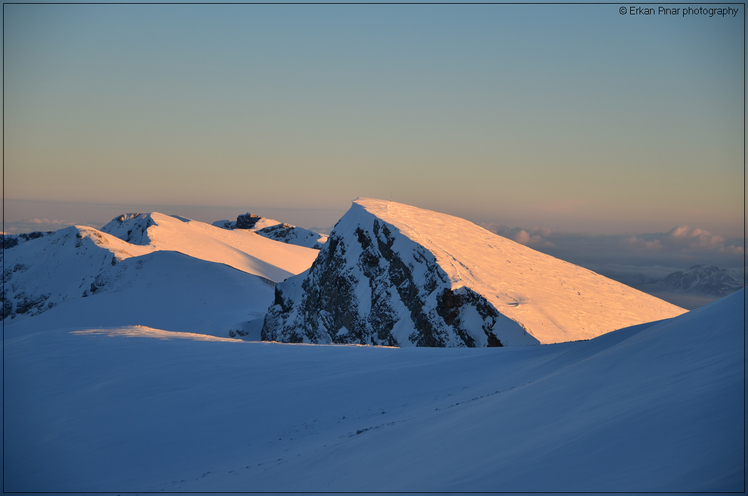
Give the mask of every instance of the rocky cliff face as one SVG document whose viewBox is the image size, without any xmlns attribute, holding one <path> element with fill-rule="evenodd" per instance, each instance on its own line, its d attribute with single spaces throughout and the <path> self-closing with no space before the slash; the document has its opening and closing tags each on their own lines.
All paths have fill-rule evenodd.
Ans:
<svg viewBox="0 0 748 496">
<path fill-rule="evenodd" d="M 587 339 L 624 327 L 683 314 L 682 309 L 588 270 L 543 254 L 490 232 L 462 219 L 397 203 L 359 198 L 338 223 L 310 269 L 279 284 L 263 326 L 262 339 L 289 342 L 326 343 L 354 343 L 398 346 L 479 347 L 548 343 Z"/>
<path fill-rule="evenodd" d="M 289 279 L 277 287 L 274 305 L 270 307 L 262 332 L 263 339 L 273 341 L 319 343 L 348 343 L 402 346 L 452 347 L 501 346 L 509 344 L 538 344 L 537 340 L 526 333 L 521 325 L 498 312 L 485 297 L 466 287 L 453 288 L 449 277 L 429 250 L 401 235 L 395 227 L 369 214 L 357 204 L 338 224 L 309 271 Z"/>
</svg>

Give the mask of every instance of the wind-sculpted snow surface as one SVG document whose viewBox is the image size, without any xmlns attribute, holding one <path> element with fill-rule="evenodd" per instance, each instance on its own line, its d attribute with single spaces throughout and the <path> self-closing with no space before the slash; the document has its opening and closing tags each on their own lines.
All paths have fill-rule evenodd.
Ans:
<svg viewBox="0 0 748 496">
<path fill-rule="evenodd" d="M 400 346 L 498 346 L 549 343 L 587 339 L 624 327 L 671 317 L 684 313 L 682 309 L 585 269 L 543 254 L 487 231 L 463 219 L 392 202 L 359 198 L 338 223 L 310 270 L 277 285 L 274 305 L 268 310 L 263 329 L 263 339 L 284 342 L 333 343 L 358 343 Z"/>
<path fill-rule="evenodd" d="M 136 493 L 315 492 L 743 492 L 745 478 L 745 347 L 744 330 L 745 289 L 737 293 L 676 318 L 615 331 L 592 340 L 550 345 L 477 349 L 399 348 L 364 346 L 312 346 L 220 340 L 144 327 L 58 329 L 24 333 L 6 329 L 4 345 L 4 490 L 10 492 Z"/>
</svg>

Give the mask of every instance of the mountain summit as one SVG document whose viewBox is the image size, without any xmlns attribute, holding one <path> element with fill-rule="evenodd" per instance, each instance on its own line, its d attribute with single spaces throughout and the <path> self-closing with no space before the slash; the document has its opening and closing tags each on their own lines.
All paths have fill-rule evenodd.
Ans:
<svg viewBox="0 0 748 496">
<path fill-rule="evenodd" d="M 276 286 L 275 302 L 266 316 L 262 332 L 263 339 L 286 342 L 374 344 L 396 346 L 496 346 L 550 343 L 587 339 L 624 327 L 677 316 L 685 310 L 583 268 L 541 253 L 490 232 L 463 219 L 394 202 L 359 198 L 339 221 L 310 269 Z"/>
</svg>

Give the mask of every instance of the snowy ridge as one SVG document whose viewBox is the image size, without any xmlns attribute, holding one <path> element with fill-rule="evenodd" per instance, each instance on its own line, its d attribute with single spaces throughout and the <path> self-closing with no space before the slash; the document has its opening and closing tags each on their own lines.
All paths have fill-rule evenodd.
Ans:
<svg viewBox="0 0 748 496">
<path fill-rule="evenodd" d="M 270 308 L 263 329 L 263 339 L 291 342 L 321 342 L 366 343 L 408 346 L 482 346 L 564 342 L 591 338 L 624 327 L 672 317 L 684 313 L 682 309 L 588 270 L 543 254 L 485 230 L 463 219 L 392 202 L 359 198 L 338 223 L 309 271 L 288 280 L 276 288 L 275 304 Z"/>
<path fill-rule="evenodd" d="M 314 250 L 293 245 L 280 244 L 247 230 L 228 230 L 182 217 L 166 215 L 158 213 L 148 214 L 126 214 L 115 219 L 102 228 L 103 232 L 109 233 L 124 240 L 131 239 L 133 243 L 151 246 L 155 250 L 165 250 L 178 251 L 196 258 L 225 264 L 248 273 L 257 275 L 278 282 L 307 269 L 318 253 Z"/>
<path fill-rule="evenodd" d="M 259 215 L 249 213 L 238 216 L 236 221 L 223 220 L 214 222 L 212 225 L 224 229 L 231 230 L 238 229 L 249 230 L 267 238 L 286 243 L 320 250 L 328 238 L 328 236 L 311 230 L 299 227 L 258 216 Z"/>
<path fill-rule="evenodd" d="M 315 249 L 319 251 L 327 241 L 328 236 L 303 228 L 283 223 L 268 227 L 256 230 L 257 234 L 274 240 Z"/>
</svg>

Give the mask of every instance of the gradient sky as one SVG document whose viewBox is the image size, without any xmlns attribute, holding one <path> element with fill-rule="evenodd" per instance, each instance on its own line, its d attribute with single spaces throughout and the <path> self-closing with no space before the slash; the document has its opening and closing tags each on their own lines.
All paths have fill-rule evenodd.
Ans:
<svg viewBox="0 0 748 496">
<path fill-rule="evenodd" d="M 54 204 L 92 203 L 89 214 L 110 219 L 106 205 L 182 205 L 201 211 L 192 218 L 210 221 L 217 207 L 233 207 L 234 215 L 250 210 L 266 215 L 281 207 L 327 213 L 306 221 L 307 227 L 331 225 L 358 196 L 389 199 L 460 216 L 474 221 L 592 233 L 664 232 L 684 224 L 723 236 L 742 236 L 744 177 L 744 5 L 735 17 L 621 15 L 617 5 L 4 5 L 4 186 L 6 223 L 42 216 L 53 222 L 63 214 Z"/>
</svg>

